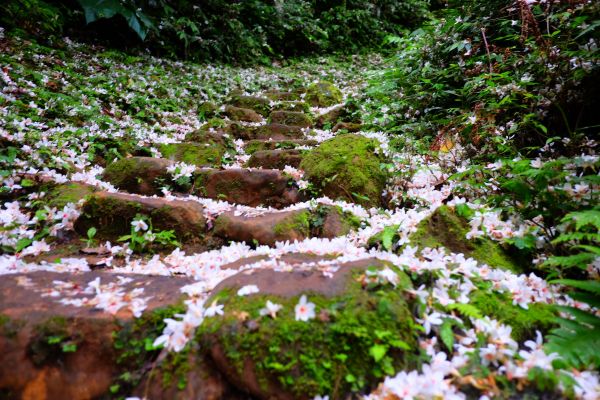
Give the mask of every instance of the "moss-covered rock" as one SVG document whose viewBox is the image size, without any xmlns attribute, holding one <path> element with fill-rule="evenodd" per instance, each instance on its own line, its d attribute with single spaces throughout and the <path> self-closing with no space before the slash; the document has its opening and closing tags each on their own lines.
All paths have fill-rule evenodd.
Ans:
<svg viewBox="0 0 600 400">
<path fill-rule="evenodd" d="M 536 329 L 543 333 L 547 332 L 556 325 L 555 321 L 556 315 L 551 305 L 543 303 L 532 303 L 528 305 L 528 310 L 512 303 L 512 301 L 507 294 L 485 291 L 487 290 L 478 290 L 470 294 L 470 304 L 478 308 L 484 316 L 488 316 L 512 327 L 512 337 L 519 342 L 529 339 L 535 338 Z"/>
<path fill-rule="evenodd" d="M 308 127 L 312 126 L 313 122 L 311 118 L 308 114 L 302 112 L 284 111 L 275 111 L 270 114 L 269 118 L 269 122 L 274 124 L 289 125 L 291 126 Z"/>
<path fill-rule="evenodd" d="M 159 149 L 163 157 L 170 160 L 183 162 L 191 165 L 202 166 L 220 166 L 222 162 L 222 158 L 226 151 L 225 147 L 214 142 L 212 143 L 197 144 L 195 143 L 174 143 L 161 145 Z"/>
<path fill-rule="evenodd" d="M 104 170 L 103 179 L 118 188 L 133 193 L 148 195 L 161 194 L 161 188 L 165 182 L 170 180 L 171 176 L 166 169 L 173 163 L 169 160 L 149 157 L 132 157 L 119 160 L 112 163 Z"/>
<path fill-rule="evenodd" d="M 231 105 L 227 105 L 224 110 L 224 114 L 232 120 L 236 121 L 255 122 L 261 122 L 263 117 L 259 114 L 253 110 L 244 108 L 236 107 Z"/>
<path fill-rule="evenodd" d="M 216 116 L 218 112 L 218 108 L 215 103 L 208 101 L 201 103 L 198 107 L 198 112 L 200 115 L 206 119 L 212 118 Z"/>
<path fill-rule="evenodd" d="M 447 206 L 441 206 L 434 213 L 419 224 L 416 232 L 412 234 L 409 238 L 411 245 L 416 245 L 420 248 L 428 247 L 433 248 L 442 246 L 452 252 L 465 254 L 467 257 L 471 257 L 480 262 L 495 268 L 502 268 L 517 272 L 522 270 L 517 261 L 504 250 L 501 244 L 486 238 L 471 239 L 467 239 L 466 235 L 469 230 L 469 226 L 467 220 L 461 217 L 451 208 Z"/>
<path fill-rule="evenodd" d="M 377 154 L 378 142 L 360 135 L 344 134 L 324 142 L 314 150 L 304 156 L 300 168 L 305 171 L 305 177 L 326 195 L 334 199 L 339 198 L 369 206 L 381 206 L 381 195 L 386 182 L 387 174 L 380 166 L 384 159 Z"/>
<path fill-rule="evenodd" d="M 346 235 L 351 231 L 358 229 L 361 224 L 361 220 L 352 213 L 343 211 L 341 207 L 337 206 L 319 206 L 313 213 L 311 221 L 311 228 L 314 236 L 326 238 L 334 238 L 340 236 Z"/>
<path fill-rule="evenodd" d="M 297 147 L 304 146 L 314 146 L 319 143 L 314 140 L 297 139 L 283 140 L 276 140 L 254 139 L 256 140 L 251 140 L 245 143 L 244 151 L 248 154 L 252 154 L 258 151 L 266 150 L 285 149 L 293 149 Z"/>
<path fill-rule="evenodd" d="M 214 300 L 224 305 L 225 314 L 221 317 L 206 318 L 196 334 L 202 348 L 208 349 L 218 367 L 232 382 L 236 382 L 258 398 L 299 399 L 311 399 L 317 394 L 328 395 L 333 399 L 346 399 L 373 388 L 384 376 L 415 367 L 418 350 L 415 325 L 404 290 L 410 286 L 408 277 L 398 270 L 399 286 L 367 284 L 366 270 L 377 271 L 388 265 L 378 260 L 364 260 L 359 262 L 342 264 L 332 278 L 321 278 L 318 271 L 277 272 L 270 270 L 259 270 L 251 275 L 238 274 L 222 283 L 209 303 Z M 305 322 L 296 320 L 294 311 L 301 294 L 306 294 L 308 301 L 315 304 L 316 317 Z M 237 288 L 249 284 L 256 284 L 261 291 L 257 294 L 242 298 L 236 295 Z M 260 314 L 268 300 L 283 307 L 273 317 Z"/>
<path fill-rule="evenodd" d="M 299 101 L 301 98 L 301 93 L 299 92 L 288 92 L 282 91 L 272 90 L 271 91 L 267 91 L 264 95 L 271 100 L 276 101 Z"/>
<path fill-rule="evenodd" d="M 306 95 L 304 99 L 307 102 L 312 106 L 321 107 L 329 107 L 342 102 L 343 98 L 342 92 L 330 82 L 326 81 L 321 81 L 311 85 L 307 88 Z"/>
<path fill-rule="evenodd" d="M 255 139 L 282 140 L 289 140 L 300 139 L 304 138 L 304 134 L 301 127 L 299 126 L 280 124 L 282 123 L 270 123 L 254 128 L 252 138 Z"/>
<path fill-rule="evenodd" d="M 267 169 L 283 169 L 287 166 L 298 168 L 301 162 L 302 155 L 300 150 L 288 149 L 290 150 L 269 150 L 255 151 L 247 162 L 247 166 L 256 168 L 261 167 Z"/>
<path fill-rule="evenodd" d="M 307 114 L 311 113 L 310 105 L 308 103 L 301 101 L 283 101 L 273 106 L 273 111 L 283 111 L 302 112 Z"/>
<path fill-rule="evenodd" d="M 91 226 L 97 228 L 97 238 L 114 240 L 120 236 L 131 232 L 131 223 L 138 213 L 150 217 L 155 231 L 166 230 L 173 230 L 179 241 L 197 241 L 202 237 L 206 227 L 206 222 L 202 206 L 196 202 L 175 200 L 171 201 L 160 198 L 147 198 L 119 193 L 112 193 L 98 192 L 90 197 L 85 203 L 81 214 L 75 224 L 75 230 L 83 236 Z"/>
<path fill-rule="evenodd" d="M 75 182 L 71 182 L 69 183 L 61 184 L 52 189 L 49 193 L 48 197 L 49 201 L 48 205 L 55 208 L 61 209 L 69 203 L 77 204 L 81 200 L 85 199 L 89 196 L 94 193 L 95 189 L 93 186 L 88 185 Z"/>
<path fill-rule="evenodd" d="M 250 109 L 260 114 L 264 117 L 268 116 L 271 110 L 270 103 L 270 99 L 263 97 L 240 95 L 236 95 L 231 97 L 229 103 L 237 107 L 241 108 Z"/>
<path fill-rule="evenodd" d="M 268 213 L 257 216 L 239 216 L 232 212 L 227 212 L 220 215 L 215 221 L 213 232 L 216 236 L 229 240 L 244 242 L 251 244 L 257 243 L 263 245 L 273 245 L 278 241 L 285 241 L 304 240 L 310 236 L 310 210 L 295 210 L 287 212 L 273 213 Z"/>
</svg>

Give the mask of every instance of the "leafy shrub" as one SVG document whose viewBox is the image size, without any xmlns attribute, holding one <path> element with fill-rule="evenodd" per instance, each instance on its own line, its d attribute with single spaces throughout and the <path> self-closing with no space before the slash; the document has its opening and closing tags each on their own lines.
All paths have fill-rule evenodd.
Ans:
<svg viewBox="0 0 600 400">
<path fill-rule="evenodd" d="M 330 52 L 349 53 L 380 46 L 385 35 L 391 33 L 398 34 L 404 26 L 413 26 L 428 16 L 427 0 L 331 1 L 292 0 L 288 1 L 246 0 L 242 1 L 208 0 L 200 2 L 185 0 L 77 0 L 78 6 L 69 0 L 16 0 L 8 0 L 8 8 L 21 17 L 1 19 L 3 25 L 9 28 L 21 28 L 33 23 L 40 27 L 33 34 L 41 37 L 49 31 L 55 32 L 68 31 L 70 36 L 83 38 L 90 37 L 113 46 L 134 45 L 151 49 L 157 54 L 202 61 L 223 61 L 243 63 L 261 61 L 266 62 L 271 58 Z M 39 10 L 30 15 L 20 9 L 22 1 L 30 5 L 30 10 Z M 84 27 L 83 15 L 88 26 Z"/>
<path fill-rule="evenodd" d="M 598 2 L 569 1 L 544 7 L 538 3 L 498 0 L 488 2 L 476 1 L 456 2 L 438 14 L 438 18 L 406 37 L 391 36 L 388 41 L 398 46 L 398 55 L 392 60 L 393 66 L 374 79 L 370 89 L 371 123 L 385 126 L 387 130 L 424 139 L 437 151 L 446 138 L 461 142 L 471 149 L 473 156 L 490 159 L 499 153 L 514 157 L 518 150 L 527 151 L 543 145 L 551 136 L 571 137 L 582 131 L 589 136 L 598 128 L 598 90 L 600 79 L 600 65 L 598 61 L 598 45 L 594 37 L 600 25 L 600 6 Z"/>
</svg>

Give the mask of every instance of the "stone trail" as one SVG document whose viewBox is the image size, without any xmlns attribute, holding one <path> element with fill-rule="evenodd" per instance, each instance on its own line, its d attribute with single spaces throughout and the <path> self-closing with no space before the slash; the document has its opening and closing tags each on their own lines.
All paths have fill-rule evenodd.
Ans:
<svg viewBox="0 0 600 400">
<path fill-rule="evenodd" d="M 310 106 L 328 106 L 342 102 L 341 93 L 318 93 L 312 88 L 308 93 L 275 91 L 267 92 L 261 97 L 232 93 L 230 101 L 221 108 L 209 104 L 201 107 L 212 119 L 199 131 L 188 134 L 184 142 L 154 145 L 164 157 L 149 157 L 149 150 L 107 164 L 101 179 L 119 190 L 115 194 L 93 186 L 73 182 L 57 185 L 50 194 L 51 204 L 57 207 L 80 202 L 81 214 L 75 223 L 75 231 L 83 238 L 92 226 L 97 230 L 96 239 L 113 241 L 130 232 L 132 221 L 140 214 L 151 219 L 154 230 L 172 230 L 183 245 L 210 249 L 230 241 L 272 246 L 279 242 L 302 240 L 313 237 L 330 238 L 347 234 L 361 225 L 359 219 L 335 206 L 318 206 L 281 210 L 316 196 L 300 190 L 297 181 L 284 169 L 299 168 L 304 157 L 320 143 L 310 135 L 315 119 Z M 0 348 L 4 354 L 0 372 L 0 397 L 20 399 L 89 399 L 105 396 L 112 390 L 157 398 L 205 399 L 266 398 L 294 398 L 279 385 L 270 383 L 266 392 L 248 373 L 237 376 L 222 348 L 211 353 L 194 351 L 185 356 L 194 367 L 183 370 L 187 384 L 181 391 L 174 382 L 165 383 L 174 372 L 165 367 L 173 357 L 163 350 L 158 358 L 147 343 L 140 345 L 143 335 L 159 335 L 164 326 L 163 318 L 181 311 L 186 297 L 179 289 L 193 282 L 192 278 L 112 273 L 109 266 L 91 272 L 71 273 L 35 272 L 10 276 L 0 281 Z M 316 273 L 305 283 L 306 275 L 299 272 L 279 287 L 279 291 L 289 288 L 295 292 L 315 290 L 331 295 L 343 290 L 345 284 Z M 226 211 L 213 218 L 200 202 L 189 199 L 189 195 L 216 201 L 227 201 L 231 206 L 262 207 L 253 212 Z M 285 255 L 281 259 L 286 265 L 309 266 L 325 258 L 299 253 Z M 196 167 L 185 184 L 173 183 L 173 169 L 181 162 Z M 279 278 L 267 270 L 255 276 L 265 293 L 278 284 Z M 238 271 L 257 261 L 269 261 L 262 256 L 224 265 L 223 270 Z M 226 157 L 237 158 L 237 166 L 221 168 Z M 131 383 L 117 379 L 124 371 L 133 375 Z M 174 197 L 165 197 L 162 188 L 170 184 Z M 85 259 L 87 253 L 59 254 Z"/>
<path fill-rule="evenodd" d="M 62 249 L 47 256 L 85 258 L 97 269 L 81 273 L 38 272 L 5 276 L 0 282 L 0 399 L 86 399 L 111 397 L 113 393 L 158 399 L 309 399 L 315 396 L 316 377 L 324 372 L 304 357 L 322 359 L 337 385 L 331 399 L 345 398 L 353 386 L 347 375 L 340 375 L 346 357 L 351 358 L 351 370 L 360 372 L 363 386 L 373 388 L 380 380 L 370 353 L 373 343 L 364 341 L 369 332 L 389 332 L 397 342 L 415 346 L 410 296 L 404 291 L 411 287 L 410 280 L 390 263 L 375 258 L 352 262 L 336 261 L 342 254 L 285 253 L 273 258 L 263 255 L 214 261 L 214 265 L 190 265 L 188 275 L 119 274 L 115 265 L 94 265 L 94 249 L 77 252 L 91 227 L 96 228 L 96 239 L 113 242 L 131 232 L 131 223 L 140 214 L 150 219 L 154 230 L 172 230 L 185 251 L 193 252 L 219 249 L 230 242 L 244 242 L 251 246 L 279 246 L 284 242 L 345 236 L 360 228 L 361 219 L 337 206 L 309 202 L 322 195 L 369 207 L 386 207 L 381 195 L 388 177 L 379 165 L 386 160 L 377 151 L 378 141 L 350 133 L 361 129 L 352 107 L 339 105 L 322 115 L 312 115 L 311 106 L 329 107 L 342 102 L 341 92 L 329 83 L 319 83 L 299 92 L 269 91 L 258 97 L 233 92 L 224 107 L 204 103 L 201 108 L 209 120 L 201 130 L 188 134 L 183 142 L 154 144 L 163 157 L 148 157 L 150 150 L 108 164 L 101 180 L 112 185 L 117 193 L 75 182 L 56 185 L 49 195 L 51 205 L 61 208 L 70 203 L 81 203 L 81 213 L 74 226 L 79 236 Z M 206 267 L 218 280 L 205 283 L 210 292 L 205 308 L 214 301 L 225 305 L 225 316 L 207 317 L 183 353 L 154 349 L 153 340 L 164 333 L 165 322 L 174 323 L 197 299 L 193 288 L 183 294 L 181 289 L 207 277 Z M 293 325 L 297 297 L 306 293 L 321 309 L 312 325 Z M 414 352 L 389 348 L 398 364 L 390 367 L 398 369 L 414 365 Z M 312 130 L 325 127 L 338 132 L 332 140 L 320 141 Z M 259 292 L 244 299 L 236 294 L 238 289 L 257 286 Z M 268 299 L 275 308 L 260 317 L 255 316 Z M 173 176 L 183 164 L 194 167 L 176 181 Z M 378 290 L 382 276 L 391 281 L 393 290 Z M 435 220 L 435 231 L 446 231 L 449 225 L 443 219 Z M 183 331 L 192 336 L 194 325 L 190 321 Z M 380 247 L 380 238 L 375 237 L 368 245 Z M 297 169 L 304 170 L 304 190 Z M 203 318 L 188 311 L 188 318 Z"/>
</svg>

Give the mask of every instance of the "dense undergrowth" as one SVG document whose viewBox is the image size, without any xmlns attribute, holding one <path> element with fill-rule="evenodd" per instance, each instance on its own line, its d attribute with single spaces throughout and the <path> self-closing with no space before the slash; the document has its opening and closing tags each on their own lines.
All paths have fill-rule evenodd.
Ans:
<svg viewBox="0 0 600 400">
<path fill-rule="evenodd" d="M 102 43 L 115 47 L 150 51 L 157 55 L 200 61 L 241 63 L 268 62 L 273 59 L 303 55 L 331 53 L 350 54 L 380 47 L 386 34 L 401 32 L 406 27 L 415 26 L 428 15 L 428 2 L 424 0 L 399 1 L 395 0 L 363 1 L 348 0 L 234 1 L 213 0 L 198 2 L 183 0 L 146 1 L 142 0 L 8 0 L 3 4 L 0 22 L 7 30 L 44 38 L 52 44 L 62 36 Z"/>
</svg>

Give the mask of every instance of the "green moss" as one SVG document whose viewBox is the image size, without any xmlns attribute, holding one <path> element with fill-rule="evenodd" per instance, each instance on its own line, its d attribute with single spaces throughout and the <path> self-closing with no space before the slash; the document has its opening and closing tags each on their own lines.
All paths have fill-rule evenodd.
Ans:
<svg viewBox="0 0 600 400">
<path fill-rule="evenodd" d="M 28 344 L 27 351 L 32 361 L 37 367 L 51 363 L 60 363 L 64 356 L 65 350 L 65 345 L 73 345 L 76 350 L 76 344 L 81 338 L 75 333 L 70 332 L 67 319 L 60 316 L 50 318 L 36 326 L 34 335 Z"/>
<path fill-rule="evenodd" d="M 113 345 L 117 353 L 117 363 L 121 372 L 115 382 L 121 394 L 130 394 L 133 388 L 137 387 L 144 372 L 144 367 L 157 359 L 162 349 L 153 347 L 153 342 L 161 335 L 165 326 L 164 318 L 174 318 L 176 314 L 185 313 L 186 307 L 182 303 L 171 306 L 160 308 L 144 314 L 132 322 L 128 321 L 123 322 L 113 334 Z M 166 387 L 174 379 L 185 379 L 185 374 L 190 368 L 186 357 L 179 357 L 168 355 L 166 359 L 161 363 L 157 369 L 153 370 L 148 379 L 152 379 L 152 374 L 168 371 L 163 375 L 163 383 Z M 187 350 L 179 355 L 188 355 Z"/>
<path fill-rule="evenodd" d="M 375 153 L 378 146 L 378 141 L 360 135 L 344 134 L 324 142 L 314 150 L 304 156 L 300 168 L 305 171 L 305 177 L 326 195 L 334 199 L 340 198 L 367 206 L 381 206 L 381 195 L 386 181 L 387 175 L 385 171 L 381 169 L 380 165 L 384 160 Z"/>
<path fill-rule="evenodd" d="M 168 161 L 166 160 L 144 157 L 132 157 L 122 159 L 114 162 L 107 166 L 103 174 L 103 179 L 109 182 L 118 188 L 132 193 L 151 194 L 159 193 L 164 181 L 170 181 L 171 176 L 167 171 Z"/>
<path fill-rule="evenodd" d="M 241 95 L 236 95 L 231 97 L 230 103 L 235 106 L 241 108 L 250 109 L 260 114 L 265 117 L 269 115 L 270 111 L 270 100 L 267 98 L 258 97 Z"/>
<path fill-rule="evenodd" d="M 218 167 L 221 165 L 221 161 L 226 149 L 221 145 L 211 142 L 202 144 L 186 143 L 181 143 L 165 144 L 161 145 L 159 149 L 164 158 L 181 162 L 192 165 L 201 166 L 213 166 Z"/>
<path fill-rule="evenodd" d="M 538 330 L 543 333 L 548 332 L 555 324 L 554 319 L 556 316 L 551 306 L 543 303 L 530 303 L 527 310 L 517 305 L 513 305 L 511 300 L 507 294 L 479 290 L 474 292 L 470 296 L 470 304 L 478 308 L 483 314 L 499 321 L 512 327 L 512 337 L 516 340 L 520 342 L 527 339 L 535 338 L 535 331 Z"/>
<path fill-rule="evenodd" d="M 198 109 L 198 113 L 204 118 L 213 118 L 217 114 L 218 108 L 213 102 L 207 101 L 199 105 Z"/>
<path fill-rule="evenodd" d="M 269 115 L 269 123 L 275 123 L 284 125 L 295 126 L 307 127 L 312 126 L 313 122 L 311 117 L 307 114 L 302 112 L 282 111 L 275 111 Z"/>
<path fill-rule="evenodd" d="M 417 227 L 417 231 L 410 236 L 410 241 L 412 245 L 416 245 L 421 249 L 427 247 L 433 248 L 442 246 L 450 251 L 458 253 L 462 253 L 492 267 L 507 269 L 516 272 L 520 272 L 521 268 L 504 250 L 499 243 L 493 241 L 485 238 L 473 239 L 467 239 L 466 235 L 469 230 L 468 222 L 463 218 L 459 216 L 450 208 L 446 206 L 441 206 L 429 217 L 422 221 Z"/>
<path fill-rule="evenodd" d="M 69 203 L 77 204 L 79 200 L 85 199 L 95 191 L 91 186 L 78 183 L 68 183 L 66 184 L 62 184 L 54 188 L 49 194 L 49 206 L 61 209 Z"/>
<path fill-rule="evenodd" d="M 292 232 L 297 232 L 302 234 L 303 236 L 308 237 L 310 233 L 310 224 L 311 214 L 309 210 L 305 210 L 287 218 L 283 221 L 275 225 L 273 228 L 274 233 L 278 235 L 287 235 Z"/>
<path fill-rule="evenodd" d="M 311 113 L 310 105 L 308 103 L 301 101 L 284 101 L 274 106 L 273 111 L 283 111 L 302 112 L 307 114 Z"/>
<path fill-rule="evenodd" d="M 244 150 L 247 154 L 251 155 L 257 151 L 277 149 L 293 149 L 301 145 L 297 142 L 284 140 L 285 141 L 275 141 L 255 140 L 251 140 L 246 143 Z"/>
<path fill-rule="evenodd" d="M 403 293 L 403 287 L 395 289 L 390 286 L 368 287 L 363 288 L 358 278 L 361 272 L 349 276 L 347 291 L 342 295 L 330 298 L 315 294 L 307 294 L 308 300 L 316 304 L 317 318 L 304 322 L 295 320 L 294 308 L 300 298 L 284 298 L 266 295 L 255 295 L 243 298 L 235 294 L 235 290 L 225 289 L 213 297 L 225 306 L 226 313 L 223 317 L 207 318 L 197 332 L 197 338 L 202 348 L 210 348 L 218 343 L 222 347 L 228 360 L 241 372 L 247 360 L 252 361 L 257 379 L 264 388 L 272 381 L 281 385 L 296 398 L 311 398 L 318 394 L 328 394 L 333 399 L 348 398 L 349 393 L 359 393 L 374 386 L 386 375 L 391 375 L 400 370 L 414 368 L 418 351 L 413 318 Z M 275 319 L 258 315 L 268 299 L 283 306 Z M 408 277 L 398 270 L 405 285 L 410 285 Z M 249 323 L 240 322 L 239 315 L 247 315 Z M 374 350 L 383 350 L 378 358 L 374 358 Z"/>
<path fill-rule="evenodd" d="M 0 313 L 0 335 L 7 338 L 14 339 L 17 335 L 24 324 L 24 322 L 15 320 L 6 315 Z"/>
<path fill-rule="evenodd" d="M 141 212 L 142 208 L 140 204 L 136 202 L 128 201 L 107 197 L 91 196 L 83 207 L 81 216 L 77 221 L 75 228 L 80 234 L 85 234 L 89 228 L 94 227 L 97 229 L 96 239 L 111 239 L 129 233 L 131 229 L 131 223 L 136 215 Z"/>
<path fill-rule="evenodd" d="M 324 107 L 329 107 L 342 102 L 343 98 L 342 92 L 330 82 L 322 81 L 311 85 L 307 89 L 304 100 L 313 106 Z"/>
<path fill-rule="evenodd" d="M 132 171 L 142 172 L 139 167 L 139 163 L 136 159 L 132 158 L 124 158 L 108 165 L 104 171 L 104 175 L 105 179 L 109 181 L 114 185 L 119 188 L 124 187 L 132 183 Z"/>
</svg>

